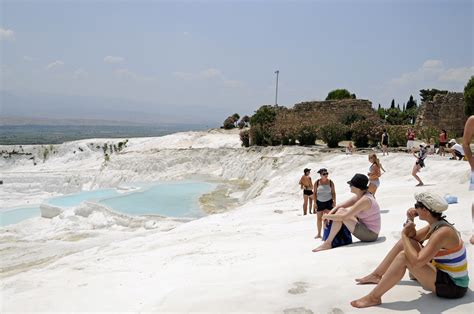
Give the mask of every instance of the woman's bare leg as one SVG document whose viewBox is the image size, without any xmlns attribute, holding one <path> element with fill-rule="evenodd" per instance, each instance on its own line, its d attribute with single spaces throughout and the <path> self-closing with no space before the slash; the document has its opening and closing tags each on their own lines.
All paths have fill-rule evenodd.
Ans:
<svg viewBox="0 0 474 314">
<path fill-rule="evenodd" d="M 308 199 L 308 195 L 304 195 L 304 199 L 303 208 L 304 215 L 307 215 Z"/>
<path fill-rule="evenodd" d="M 424 185 L 424 184 L 420 178 L 419 178 L 417 174 L 419 171 L 421 167 L 420 166 L 415 164 L 412 170 L 412 176 L 419 182 L 417 186 L 420 186 Z"/>
<path fill-rule="evenodd" d="M 392 248 L 375 270 L 370 273 L 370 274 L 366 276 L 361 278 L 355 279 L 358 284 L 377 284 L 385 273 L 393 261 L 396 257 L 403 249 L 403 245 L 400 239 Z M 421 249 L 420 244 L 414 240 L 412 240 L 412 245 L 419 250 Z"/>
<path fill-rule="evenodd" d="M 322 221 L 322 215 L 324 214 L 323 211 L 318 211 L 317 214 L 317 234 L 316 238 L 321 238 Z"/>
<path fill-rule="evenodd" d="M 337 221 L 332 221 L 331 231 L 330 232 L 327 239 L 318 247 L 312 250 L 314 252 L 331 249 L 332 247 L 332 242 L 339 231 L 342 227 L 343 224 L 348 228 L 351 233 L 353 233 L 357 222 L 358 221 L 354 218 L 350 218 L 341 222 Z M 341 212 L 345 211 L 345 209 L 341 209 L 337 212 Z"/>
<path fill-rule="evenodd" d="M 402 279 L 408 267 L 426 290 L 435 291 L 436 269 L 430 265 L 427 264 L 421 267 L 415 268 L 409 265 L 408 261 L 404 252 L 400 252 L 387 270 L 385 274 L 375 288 L 367 295 L 357 300 L 352 301 L 351 305 L 358 308 L 368 307 L 381 304 L 381 297 Z"/>
</svg>

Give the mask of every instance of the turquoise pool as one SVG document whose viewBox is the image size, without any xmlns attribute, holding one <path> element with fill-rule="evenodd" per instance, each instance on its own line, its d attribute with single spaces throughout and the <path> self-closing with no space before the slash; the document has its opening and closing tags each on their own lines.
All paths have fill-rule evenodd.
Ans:
<svg viewBox="0 0 474 314">
<path fill-rule="evenodd" d="M 65 208 L 70 207 L 77 206 L 84 201 L 92 201 L 107 206 L 115 211 L 125 213 L 131 215 L 157 215 L 177 218 L 181 217 L 198 218 L 206 214 L 199 208 L 199 197 L 203 194 L 210 192 L 215 188 L 215 185 L 210 183 L 197 181 L 183 181 L 179 182 L 162 182 L 141 186 L 137 190 L 125 193 L 120 193 L 113 189 L 104 189 L 82 192 L 49 199 L 46 203 L 56 206 Z M 4 226 L 16 223 L 29 218 L 41 216 L 39 206 L 37 207 L 19 208 L 10 210 L 6 209 L 0 211 L 0 226 Z"/>
<path fill-rule="evenodd" d="M 40 215 L 40 209 L 38 206 L 36 207 L 18 208 L 10 210 L 4 211 L 0 211 L 0 226 L 4 226 L 18 223 L 18 222 L 34 217 L 39 217 Z"/>
</svg>

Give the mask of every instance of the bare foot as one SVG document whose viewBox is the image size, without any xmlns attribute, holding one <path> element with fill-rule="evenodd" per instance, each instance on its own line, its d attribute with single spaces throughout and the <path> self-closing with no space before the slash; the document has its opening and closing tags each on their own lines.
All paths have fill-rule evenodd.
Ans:
<svg viewBox="0 0 474 314">
<path fill-rule="evenodd" d="M 421 186 L 425 185 L 421 182 L 416 185 L 417 186 Z"/>
<path fill-rule="evenodd" d="M 319 234 L 314 237 L 315 239 L 322 238 L 320 234 Z"/>
<path fill-rule="evenodd" d="M 361 285 L 364 284 L 378 284 L 382 277 L 376 274 L 370 274 L 366 276 L 361 278 L 355 279 L 356 283 Z"/>
<path fill-rule="evenodd" d="M 362 308 L 379 305 L 381 304 L 381 298 L 372 297 L 368 295 L 366 296 L 361 298 L 357 300 L 352 301 L 351 304 L 354 307 L 358 308 Z"/>
<path fill-rule="evenodd" d="M 470 239 L 470 243 L 474 245 L 474 235 L 472 235 Z"/>
<path fill-rule="evenodd" d="M 323 243 L 323 244 L 316 248 L 311 251 L 313 252 L 317 252 L 325 250 L 328 250 L 332 248 L 330 244 L 327 244 Z"/>
</svg>

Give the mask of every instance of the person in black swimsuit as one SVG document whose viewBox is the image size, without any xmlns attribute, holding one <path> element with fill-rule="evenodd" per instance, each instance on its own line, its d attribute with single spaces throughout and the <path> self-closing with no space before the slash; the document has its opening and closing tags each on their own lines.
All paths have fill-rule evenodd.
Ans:
<svg viewBox="0 0 474 314">
<path fill-rule="evenodd" d="M 308 203 L 309 201 L 309 213 L 312 214 L 312 204 L 313 186 L 310 174 L 311 169 L 305 168 L 304 170 L 304 174 L 301 178 L 299 182 L 300 186 L 303 191 L 303 196 L 304 200 L 303 207 L 303 214 L 307 216 Z"/>
</svg>

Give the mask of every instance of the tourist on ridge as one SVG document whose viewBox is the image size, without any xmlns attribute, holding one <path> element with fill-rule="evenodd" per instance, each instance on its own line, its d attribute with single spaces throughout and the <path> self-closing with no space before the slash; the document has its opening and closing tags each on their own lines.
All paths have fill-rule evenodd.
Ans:
<svg viewBox="0 0 474 314">
<path fill-rule="evenodd" d="M 469 190 L 474 191 L 474 157 L 473 157 L 470 145 L 472 139 L 474 135 L 474 115 L 471 115 L 467 120 L 464 127 L 463 138 L 463 147 L 467 160 L 469 163 L 471 171 Z M 474 203 L 472 203 L 471 209 L 471 213 L 473 221 L 473 227 L 474 225 Z M 470 239 L 470 243 L 474 245 L 474 233 Z"/>
<path fill-rule="evenodd" d="M 389 252 L 383 260 L 373 272 L 366 276 L 355 280 L 360 284 L 378 284 L 368 295 L 351 302 L 352 306 L 359 308 L 374 306 L 382 303 L 381 297 L 402 279 L 407 268 L 424 289 L 435 292 L 437 296 L 445 298 L 459 298 L 465 295 L 469 281 L 467 264 L 466 249 L 458 231 L 448 222 L 442 214 L 448 207 L 446 201 L 439 195 L 429 192 L 415 193 L 416 204 L 407 211 L 407 221 L 401 233 L 401 238 Z M 416 216 L 430 224 L 416 231 L 413 221 Z M 428 243 L 423 246 L 422 242 L 429 239 Z"/>
<path fill-rule="evenodd" d="M 413 152 L 413 154 L 417 159 L 414 166 L 413 167 L 412 171 L 412 175 L 418 182 L 419 183 L 415 186 L 420 186 L 424 185 L 424 184 L 417 174 L 425 165 L 424 161 L 427 155 L 427 153 L 426 144 L 422 143 L 421 143 L 419 147 L 419 148 L 418 152 Z"/>
<path fill-rule="evenodd" d="M 413 129 L 411 128 L 409 128 L 406 133 L 407 141 L 407 151 L 410 152 L 412 151 L 414 147 L 415 133 Z"/>
<path fill-rule="evenodd" d="M 371 164 L 369 168 L 368 176 L 369 178 L 369 186 L 368 191 L 374 195 L 375 196 L 376 191 L 380 185 L 380 181 L 379 179 L 381 175 L 381 170 L 385 171 L 380 162 L 380 161 L 375 153 L 370 153 L 368 159 Z"/>
<path fill-rule="evenodd" d="M 386 153 L 388 156 L 388 148 L 387 150 L 389 143 L 389 137 L 386 129 L 384 129 L 381 138 L 381 142 L 383 155 L 384 157 Z"/>
<path fill-rule="evenodd" d="M 435 152 L 435 143 L 434 138 L 430 138 L 429 145 L 427 152 L 429 155 L 433 155 Z"/>
<path fill-rule="evenodd" d="M 323 214 L 326 214 L 336 206 L 336 196 L 335 187 L 333 181 L 328 178 L 328 172 L 326 168 L 323 168 L 317 171 L 320 175 L 320 178 L 315 182 L 314 187 L 314 199 L 315 201 L 314 210 L 317 214 L 317 234 L 314 238 L 321 238 L 322 220 Z"/>
<path fill-rule="evenodd" d="M 312 198 L 313 192 L 312 190 L 313 186 L 310 174 L 311 169 L 305 168 L 304 170 L 304 174 L 301 178 L 299 182 L 300 186 L 303 191 L 303 196 L 304 200 L 303 207 L 303 214 L 307 216 L 308 203 L 309 201 L 309 209 L 310 215 L 312 212 Z"/>
<path fill-rule="evenodd" d="M 346 155 L 351 155 L 353 154 L 353 150 L 354 148 L 352 142 L 353 141 L 349 141 L 346 148 Z"/>
<path fill-rule="evenodd" d="M 347 182 L 349 184 L 351 192 L 355 194 L 352 198 L 333 208 L 328 214 L 324 214 L 322 218 L 325 220 L 331 220 L 332 224 L 330 232 L 323 244 L 312 250 L 315 252 L 331 249 L 333 240 L 343 225 L 344 224 L 353 235 L 363 242 L 373 242 L 377 240 L 381 225 L 380 209 L 376 200 L 368 190 L 368 185 L 369 181 L 368 177 L 362 174 L 355 174 L 351 180 Z"/>
<path fill-rule="evenodd" d="M 451 160 L 456 160 L 457 157 L 459 159 L 457 160 L 462 160 L 464 158 L 465 154 L 463 147 L 459 144 L 457 143 L 455 139 L 451 139 L 448 144 L 448 146 L 449 148 L 446 150 L 452 154 Z"/>
<path fill-rule="evenodd" d="M 445 156 L 445 150 L 447 142 L 447 131 L 444 129 L 442 129 L 442 131 L 439 135 L 439 155 L 441 156 Z"/>
</svg>

